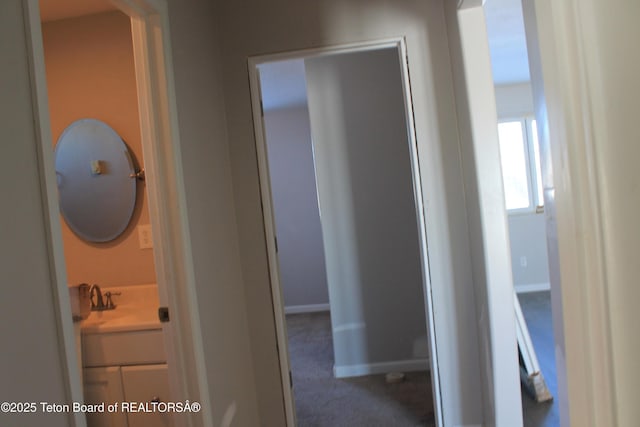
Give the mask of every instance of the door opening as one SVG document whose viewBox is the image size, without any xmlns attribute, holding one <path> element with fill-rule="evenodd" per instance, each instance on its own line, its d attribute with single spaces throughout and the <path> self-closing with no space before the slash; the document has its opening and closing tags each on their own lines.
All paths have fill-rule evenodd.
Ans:
<svg viewBox="0 0 640 427">
<path fill-rule="evenodd" d="M 553 290 L 550 266 L 558 264 L 558 253 L 551 247 L 556 234 L 555 223 L 550 222 L 543 194 L 553 186 L 550 158 L 542 155 L 541 145 L 548 146 L 548 136 L 537 131 L 545 127 L 546 115 L 536 114 L 547 109 L 540 104 L 542 87 L 536 80 L 540 75 L 536 25 L 532 2 L 517 0 L 490 1 L 484 6 L 487 23 L 495 89 L 507 211 L 514 285 L 522 311 L 520 315 L 530 333 L 535 365 L 535 378 L 543 379 L 540 387 L 525 390 L 522 397 L 524 424 L 534 426 L 559 426 L 561 421 L 558 377 L 564 370 L 561 360 L 556 360 L 556 342 L 553 323 L 562 322 L 562 316 L 555 312 L 552 323 Z M 524 382 L 533 382 L 524 367 L 527 363 L 521 358 Z M 520 163 L 513 155 L 521 157 Z"/>
<path fill-rule="evenodd" d="M 134 302 L 125 298 L 131 289 L 144 300 L 144 306 L 151 300 L 153 329 L 162 336 L 156 354 L 167 352 L 144 366 L 128 366 L 126 361 L 105 367 L 104 371 L 93 377 L 100 380 L 119 379 L 125 392 L 129 383 L 128 399 L 143 401 L 150 400 L 156 396 L 164 401 L 196 401 L 202 404 L 200 412 L 173 414 L 158 421 L 165 425 L 209 424 L 211 415 L 201 352 L 196 351 L 201 336 L 191 314 L 196 305 L 192 298 L 192 280 L 190 254 L 183 249 L 187 247 L 184 198 L 181 186 L 180 149 L 172 88 L 169 42 L 164 37 L 168 23 L 167 10 L 163 2 L 141 0 L 127 1 L 115 1 L 116 11 L 110 2 L 97 12 L 104 12 L 111 17 L 124 13 L 124 28 L 129 28 L 129 48 L 122 50 L 109 43 L 108 38 L 101 40 L 107 49 L 116 49 L 115 57 L 121 59 L 129 50 L 129 77 L 134 85 L 127 95 L 134 98 L 132 105 L 121 106 L 116 120 L 125 119 L 137 125 L 142 153 L 136 153 L 144 162 L 149 218 L 143 219 L 140 244 L 137 230 L 128 230 L 134 246 L 148 246 L 153 234 L 154 250 L 144 254 L 148 277 L 156 276 L 157 288 L 151 285 L 149 294 L 140 295 L 145 286 L 113 289 L 110 299 L 117 306 L 113 312 Z M 67 101 L 64 95 L 56 101 L 55 89 L 48 93 L 45 57 L 50 55 L 44 47 L 38 0 L 25 0 L 25 17 L 29 31 L 34 97 L 36 101 L 42 175 L 46 189 L 43 198 L 48 209 L 51 263 L 54 271 L 62 334 L 59 341 L 65 350 L 70 401 L 84 402 L 81 384 L 82 379 L 75 350 L 74 329 L 69 308 L 68 278 L 74 280 L 79 275 L 64 266 L 72 260 L 68 253 L 68 239 L 63 237 L 57 200 L 57 180 L 51 148 L 57 136 L 52 130 L 57 112 L 49 111 L 49 94 L 53 105 Z M 155 383 L 158 377 L 163 377 L 154 388 L 165 387 L 171 390 L 164 398 L 139 385 Z M 158 306 L 166 307 L 172 321 L 160 324 L 158 320 Z M 138 277 L 138 262 L 127 276 L 134 281 L 148 281 Z M 89 272 L 83 281 L 99 284 L 103 280 Z M 74 425 L 86 425 L 84 414 L 77 413 L 74 418 Z M 116 270 L 122 267 L 122 262 L 106 268 Z M 134 307 L 130 307 L 134 318 L 141 313 Z M 63 33 L 71 28 L 59 21 Z M 95 104 L 106 103 L 104 99 L 97 97 Z M 135 214 L 144 218 L 144 208 Z M 110 285 L 118 285 L 117 281 L 123 279 L 113 279 Z M 87 3 L 78 2 L 79 10 Z M 116 91 L 126 86 L 116 84 Z M 95 58 L 95 62 L 101 65 L 101 58 Z M 122 108 L 133 108 L 127 114 Z M 105 246 L 123 244 L 118 241 Z M 49 72 L 56 67 L 47 65 Z M 99 332 L 99 322 L 94 329 Z M 130 416 L 121 411 L 120 416 Z"/>
<path fill-rule="evenodd" d="M 377 374 L 390 374 L 431 369 L 430 387 L 433 404 L 429 418 L 440 426 L 438 370 L 432 330 L 433 326 L 422 198 L 404 43 L 399 40 L 250 58 L 249 64 L 256 139 L 281 371 L 288 425 L 295 426 L 295 418 L 312 416 L 296 394 L 299 386 L 308 394 L 306 379 L 296 374 L 289 347 L 287 324 L 300 335 L 310 318 L 292 313 L 329 310 L 331 325 L 326 327 L 333 349 L 327 375 L 340 378 Z M 293 79 L 306 92 L 301 96 L 292 93 L 292 73 L 296 70 L 303 75 Z M 277 82 L 289 82 L 288 90 Z"/>
</svg>

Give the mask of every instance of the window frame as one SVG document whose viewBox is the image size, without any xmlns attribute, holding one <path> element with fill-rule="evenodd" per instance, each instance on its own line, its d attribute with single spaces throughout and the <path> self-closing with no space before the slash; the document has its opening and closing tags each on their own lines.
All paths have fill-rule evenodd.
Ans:
<svg viewBox="0 0 640 427">
<path fill-rule="evenodd" d="M 526 170 L 527 187 L 529 203 L 528 207 L 507 209 L 506 204 L 506 193 L 505 196 L 505 209 L 509 215 L 538 214 L 544 212 L 544 201 L 540 196 L 542 190 L 538 175 L 539 172 L 536 160 L 536 147 L 533 139 L 534 133 L 533 128 L 535 121 L 535 117 L 529 114 L 527 115 L 501 117 L 497 122 L 497 127 L 502 123 L 519 122 L 522 129 Z M 540 153 L 537 154 L 538 161 L 540 161 Z M 504 191 L 504 175 L 502 182 Z"/>
</svg>

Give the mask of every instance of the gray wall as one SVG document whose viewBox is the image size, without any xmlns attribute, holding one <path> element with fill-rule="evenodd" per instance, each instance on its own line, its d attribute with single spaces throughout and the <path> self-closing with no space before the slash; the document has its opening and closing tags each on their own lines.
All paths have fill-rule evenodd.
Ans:
<svg viewBox="0 0 640 427">
<path fill-rule="evenodd" d="M 330 299 L 335 370 L 358 365 L 411 360 L 427 354 L 415 354 L 416 344 L 426 340 L 425 302 L 423 294 L 420 255 L 401 70 L 397 48 L 316 57 L 305 61 L 312 135 L 316 157 L 316 170 Z"/>
<path fill-rule="evenodd" d="M 33 124 L 35 113 L 32 101 L 22 3 L 17 0 L 0 2 L 0 50 L 4 63 L 0 70 L 0 127 L 3 132 L 3 156 L 0 156 L 0 192 L 5 208 L 0 211 L 0 268 L 2 272 L 0 291 L 0 309 L 4 320 L 0 329 L 0 339 L 4 344 L 1 356 L 0 373 L 3 383 L 0 389 L 0 402 L 65 402 L 69 398 L 68 394 L 65 362 L 58 338 L 59 331 L 54 301 L 54 292 L 48 255 L 49 243 L 45 223 L 46 213 L 41 198 L 41 186 L 36 146 L 37 138 Z M 59 427 L 70 425 L 70 414 L 43 413 L 38 406 L 38 414 L 1 414 L 2 425 L 44 425 Z"/>
<path fill-rule="evenodd" d="M 549 289 L 549 263 L 546 238 L 546 224 L 544 214 L 527 213 L 523 214 L 509 215 L 508 220 L 514 285 L 517 292 L 529 290 L 540 290 L 544 288 Z"/>
<path fill-rule="evenodd" d="M 285 308 L 301 308 L 312 305 L 328 304 L 329 300 L 316 186 L 312 144 L 308 108 L 305 104 L 281 109 L 265 111 L 264 120 L 268 153 L 269 169 L 278 243 L 278 257 Z"/>
<path fill-rule="evenodd" d="M 406 37 L 412 80 L 412 94 L 424 200 L 427 207 L 427 223 L 432 294 L 437 306 L 434 335 L 441 343 L 439 350 L 439 375 L 442 385 L 442 401 L 445 422 L 451 425 L 482 423 L 482 407 L 478 397 L 482 393 L 478 372 L 480 368 L 467 217 L 460 159 L 460 150 L 447 31 L 442 1 L 406 0 L 331 0 L 304 2 L 289 0 L 274 3 L 255 0 L 241 2 L 221 2 L 218 17 L 222 38 L 226 119 L 231 154 L 234 191 L 251 337 L 251 350 L 256 368 L 257 389 L 262 425 L 279 426 L 284 425 L 278 361 L 264 232 L 247 66 L 247 58 L 251 56 L 401 36 Z"/>
<path fill-rule="evenodd" d="M 517 292 L 529 289 L 536 290 L 549 287 L 549 272 L 548 255 L 546 239 L 546 225 L 544 213 L 527 212 L 523 213 L 510 214 L 508 218 L 512 268 L 514 284 Z M 519 84 L 496 86 L 496 104 L 499 119 L 503 120 L 517 118 L 524 116 L 533 116 L 533 102 L 531 86 L 529 82 Z"/>
<path fill-rule="evenodd" d="M 208 382 L 212 404 L 214 425 L 221 425 L 225 411 L 233 405 L 237 406 L 233 424 L 252 426 L 261 424 L 256 401 L 255 377 L 259 368 L 254 368 L 247 318 L 248 314 L 239 255 L 238 236 L 225 117 L 221 62 L 217 28 L 213 23 L 220 14 L 215 2 L 207 0 L 169 0 L 171 37 L 177 109 L 187 210 L 196 287 Z"/>
</svg>

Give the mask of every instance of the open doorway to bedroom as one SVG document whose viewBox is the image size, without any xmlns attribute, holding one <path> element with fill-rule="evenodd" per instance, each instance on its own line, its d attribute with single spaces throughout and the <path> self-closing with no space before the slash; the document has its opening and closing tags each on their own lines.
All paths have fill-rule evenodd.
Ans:
<svg viewBox="0 0 640 427">
<path fill-rule="evenodd" d="M 255 125 L 279 347 L 289 425 L 303 426 L 364 425 L 436 426 L 436 414 L 429 359 L 429 349 L 426 252 L 408 85 L 404 74 L 402 51 L 398 42 L 256 58 L 250 61 Z"/>
<path fill-rule="evenodd" d="M 538 365 L 528 373 L 521 358 L 523 379 L 534 374 L 542 379 L 549 393 L 540 393 L 523 386 L 522 401 L 525 427 L 556 427 L 560 425 L 560 418 L 554 332 L 552 317 L 552 305 L 550 269 L 552 252 L 547 246 L 549 221 L 545 213 L 544 188 L 551 186 L 550 171 L 544 183 L 543 174 L 543 159 L 539 137 L 533 86 L 529 60 L 528 39 L 534 38 L 535 20 L 530 9 L 525 15 L 523 0 L 491 0 L 484 6 L 488 33 L 497 109 L 499 138 L 509 235 L 514 286 L 522 312 L 522 320 L 526 322 Z"/>
</svg>

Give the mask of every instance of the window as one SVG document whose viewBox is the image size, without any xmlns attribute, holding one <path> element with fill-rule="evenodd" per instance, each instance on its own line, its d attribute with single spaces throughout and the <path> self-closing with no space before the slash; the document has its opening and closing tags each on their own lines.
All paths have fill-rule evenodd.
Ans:
<svg viewBox="0 0 640 427">
<path fill-rule="evenodd" d="M 531 211 L 543 205 L 543 194 L 539 148 L 535 119 L 524 118 L 519 120 L 511 120 L 498 123 L 498 129 L 506 209 L 510 211 Z"/>
</svg>

